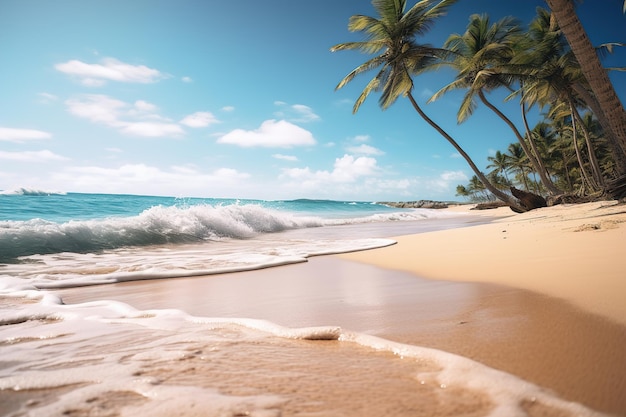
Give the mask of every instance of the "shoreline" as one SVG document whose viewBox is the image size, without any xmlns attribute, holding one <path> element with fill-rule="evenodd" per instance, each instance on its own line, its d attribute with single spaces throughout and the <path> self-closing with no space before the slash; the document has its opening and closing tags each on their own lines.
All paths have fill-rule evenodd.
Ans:
<svg viewBox="0 0 626 417">
<path fill-rule="evenodd" d="M 620 280 L 626 259 L 620 258 L 606 267 L 601 263 L 616 256 L 626 229 L 626 206 L 591 203 L 585 205 L 554 207 L 519 215 L 504 208 L 469 213 L 494 220 L 465 227 L 398 237 L 396 245 L 359 252 L 309 258 L 309 262 L 253 271 L 200 277 L 131 282 L 53 291 L 67 303 L 109 299 L 121 301 L 140 309 L 177 308 L 196 316 L 266 319 L 288 327 L 300 327 L 333 325 L 399 342 L 434 348 L 470 358 L 493 368 L 505 371 L 553 391 L 563 398 L 615 415 L 626 415 L 626 362 L 622 351 L 626 341 L 626 315 L 615 302 L 626 295 L 620 283 L 607 289 L 594 289 Z M 506 253 L 517 247 L 516 257 L 531 259 L 541 272 L 535 279 L 523 279 L 518 268 L 507 275 L 488 273 L 490 267 L 500 271 L 511 259 L 506 257 L 495 262 L 498 253 Z M 531 256 L 533 250 L 561 242 L 563 247 L 549 253 L 561 257 L 581 250 L 569 248 L 589 240 L 594 243 L 587 252 L 593 261 L 584 268 L 580 266 L 590 259 L 575 258 L 565 266 L 547 256 Z M 458 206 L 444 210 L 467 212 L 470 206 Z M 589 268 L 603 272 L 583 279 Z M 453 252 L 455 263 L 447 259 L 444 251 Z M 558 265 L 558 275 L 545 265 Z M 489 255 L 488 264 L 477 254 Z M 609 251 L 602 248 L 614 245 Z M 580 270 L 571 271 L 564 266 Z"/>
</svg>

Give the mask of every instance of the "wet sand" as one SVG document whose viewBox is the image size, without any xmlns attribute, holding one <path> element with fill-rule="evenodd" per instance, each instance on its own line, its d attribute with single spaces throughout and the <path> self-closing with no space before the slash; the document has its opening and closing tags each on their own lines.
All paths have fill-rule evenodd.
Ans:
<svg viewBox="0 0 626 417">
<path fill-rule="evenodd" d="M 413 274 L 363 264 L 332 256 L 313 258 L 307 263 L 242 273 L 183 279 L 144 281 L 57 291 L 67 303 L 107 299 L 119 300 L 141 309 L 178 308 L 197 316 L 259 318 L 292 327 L 336 325 L 400 342 L 435 348 L 465 356 L 495 368 L 509 372 L 554 391 L 567 400 L 579 402 L 598 410 L 626 416 L 625 382 L 626 368 L 623 351 L 626 341 L 626 330 L 618 324 L 575 307 L 570 303 L 532 292 L 505 286 L 423 279 Z M 360 254 L 370 254 L 381 249 Z"/>
</svg>

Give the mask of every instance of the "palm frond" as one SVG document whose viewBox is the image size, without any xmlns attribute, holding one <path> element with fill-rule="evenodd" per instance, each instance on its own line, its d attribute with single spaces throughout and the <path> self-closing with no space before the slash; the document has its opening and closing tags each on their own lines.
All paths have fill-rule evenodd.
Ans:
<svg viewBox="0 0 626 417">
<path fill-rule="evenodd" d="M 356 76 L 362 73 L 369 71 L 382 65 L 385 61 L 385 56 L 377 56 L 367 61 L 356 68 L 343 78 L 336 87 L 335 90 L 338 90 L 342 88 L 347 84 L 353 80 Z"/>
</svg>

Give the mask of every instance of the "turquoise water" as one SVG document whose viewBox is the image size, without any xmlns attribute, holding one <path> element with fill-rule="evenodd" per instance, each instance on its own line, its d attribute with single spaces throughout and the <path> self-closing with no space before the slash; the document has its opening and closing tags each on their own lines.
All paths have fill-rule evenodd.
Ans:
<svg viewBox="0 0 626 417">
<path fill-rule="evenodd" d="M 152 247 L 156 245 L 172 245 L 257 239 L 266 234 L 301 229 L 402 220 L 420 220 L 428 216 L 427 212 L 393 208 L 371 202 L 312 200 L 269 201 L 237 199 L 187 198 L 101 194 L 57 193 L 21 189 L 0 194 L 0 262 L 14 262 L 20 257 L 61 253 L 92 253 L 123 248 Z"/>
</svg>

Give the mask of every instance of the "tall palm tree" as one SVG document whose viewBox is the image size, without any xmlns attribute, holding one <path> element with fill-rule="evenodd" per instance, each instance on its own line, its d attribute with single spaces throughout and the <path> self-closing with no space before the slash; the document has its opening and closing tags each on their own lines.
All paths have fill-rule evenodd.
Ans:
<svg viewBox="0 0 626 417">
<path fill-rule="evenodd" d="M 579 64 L 571 52 L 567 49 L 567 44 L 562 36 L 556 21 L 552 18 L 552 14 L 546 10 L 538 8 L 536 17 L 531 23 L 528 35 L 536 46 L 529 54 L 521 57 L 521 62 L 542 63 L 527 75 L 521 99 L 533 106 L 536 102 L 541 106 L 551 105 L 556 102 L 563 102 L 570 108 L 573 129 L 577 126 L 584 129 L 578 108 L 582 103 L 575 95 L 573 86 L 583 79 Z M 602 174 L 596 158 L 590 136 L 583 130 L 594 181 L 590 183 L 594 188 L 603 186 Z"/>
<path fill-rule="evenodd" d="M 477 97 L 509 126 L 518 140 L 534 169 L 538 174 L 544 187 L 552 194 L 559 194 L 563 193 L 554 184 L 549 176 L 541 159 L 537 152 L 535 143 L 526 122 L 527 140 L 522 136 L 513 122 L 486 98 L 485 92 L 500 87 L 510 88 L 511 77 L 503 77 L 499 68 L 508 65 L 512 58 L 518 53 L 519 45 L 523 44 L 522 32 L 516 20 L 511 17 L 506 17 L 492 24 L 488 15 L 471 15 L 466 31 L 462 35 L 452 34 L 443 45 L 452 52 L 451 60 L 447 63 L 457 70 L 457 76 L 453 82 L 445 86 L 431 97 L 431 101 L 435 100 L 445 93 L 455 89 L 467 89 L 456 118 L 460 124 L 465 121 L 473 112 L 476 106 L 475 99 Z M 522 103 L 522 114 L 525 122 L 525 110 Z"/>
<path fill-rule="evenodd" d="M 342 88 L 360 74 L 377 69 L 377 74 L 371 79 L 355 102 L 352 112 L 356 113 L 361 105 L 372 92 L 380 92 L 379 105 L 384 109 L 388 108 L 401 96 L 407 97 L 415 110 L 424 120 L 449 142 L 466 161 L 475 174 L 492 193 L 516 210 L 526 211 L 515 198 L 497 189 L 478 168 L 471 158 L 447 132 L 429 117 L 425 113 L 412 95 L 414 86 L 413 77 L 428 70 L 437 60 L 442 58 L 446 51 L 424 44 L 416 43 L 416 37 L 425 33 L 437 19 L 444 15 L 448 8 L 457 0 L 442 0 L 436 3 L 431 0 L 421 0 L 406 11 L 406 0 L 373 0 L 372 3 L 380 18 L 354 14 L 349 20 L 348 29 L 353 32 L 363 32 L 366 37 L 366 41 L 342 43 L 332 47 L 330 51 L 356 50 L 369 54 L 377 54 L 353 70 L 341 80 L 336 89 Z"/>
<path fill-rule="evenodd" d="M 583 73 L 590 86 L 602 112 L 604 117 L 599 117 L 600 123 L 606 123 L 605 130 L 610 131 L 618 141 L 622 152 L 626 155 L 626 111 L 618 97 L 605 69 L 601 65 L 598 55 L 590 40 L 575 11 L 573 0 L 546 0 L 556 19 L 581 67 Z"/>
</svg>

